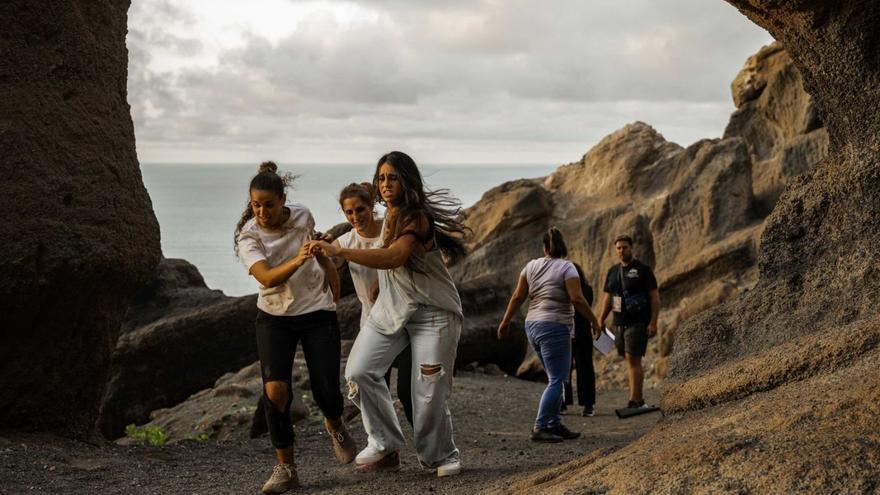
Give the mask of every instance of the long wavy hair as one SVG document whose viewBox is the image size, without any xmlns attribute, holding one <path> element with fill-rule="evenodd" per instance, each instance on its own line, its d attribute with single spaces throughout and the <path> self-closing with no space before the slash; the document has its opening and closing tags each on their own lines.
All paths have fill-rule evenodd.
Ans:
<svg viewBox="0 0 880 495">
<path fill-rule="evenodd" d="M 402 195 L 400 203 L 396 205 L 398 212 L 386 227 L 385 247 L 401 236 L 403 227 L 413 222 L 418 222 L 422 215 L 427 218 L 430 228 L 429 235 L 433 237 L 436 246 L 446 258 L 449 264 L 453 264 L 462 258 L 466 253 L 463 240 L 469 229 L 463 224 L 461 202 L 451 195 L 449 189 L 426 190 L 421 175 L 415 162 L 411 157 L 401 151 L 393 151 L 384 155 L 378 160 L 373 180 L 373 190 L 379 191 L 378 177 L 381 166 L 387 164 L 395 168 L 401 185 Z M 411 270 L 416 270 L 411 258 L 405 265 Z M 379 195 L 378 202 L 387 208 L 387 204 Z"/>
<path fill-rule="evenodd" d="M 248 197 L 245 208 L 237 224 L 234 234 L 234 251 L 237 258 L 239 253 L 238 242 L 241 230 L 244 226 L 254 215 L 251 205 L 250 195 L 250 191 L 254 189 L 258 190 L 269 191 L 277 195 L 280 200 L 284 196 L 286 188 L 292 185 L 297 176 L 289 173 L 277 174 L 278 166 L 272 161 L 266 161 L 261 163 L 258 169 L 258 173 L 251 179 L 248 191 Z"/>
</svg>

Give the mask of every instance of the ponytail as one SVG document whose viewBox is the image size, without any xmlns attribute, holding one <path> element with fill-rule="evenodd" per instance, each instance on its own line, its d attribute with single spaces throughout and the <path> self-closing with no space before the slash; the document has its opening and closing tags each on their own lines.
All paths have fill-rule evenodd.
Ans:
<svg viewBox="0 0 880 495">
<path fill-rule="evenodd" d="M 544 248 L 551 257 L 558 258 L 567 258 L 568 252 L 562 233 L 555 227 L 550 227 L 544 235 L 542 240 L 543 242 Z"/>
</svg>

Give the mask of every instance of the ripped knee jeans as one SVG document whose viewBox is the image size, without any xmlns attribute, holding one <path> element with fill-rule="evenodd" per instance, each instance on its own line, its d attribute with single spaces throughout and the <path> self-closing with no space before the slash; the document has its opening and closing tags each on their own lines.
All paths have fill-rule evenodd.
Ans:
<svg viewBox="0 0 880 495">
<path fill-rule="evenodd" d="M 458 315 L 432 306 L 421 306 L 412 316 L 403 329 L 393 334 L 381 333 L 367 323 L 359 333 L 349 356 L 345 372 L 348 383 L 349 397 L 360 409 L 369 445 L 381 451 L 398 450 L 405 444 L 404 438 L 384 375 L 396 357 L 408 344 L 412 348 L 411 392 L 415 448 L 420 462 L 427 467 L 435 467 L 459 455 L 453 439 L 452 418 L 446 403 L 451 395 L 453 368 L 463 320 Z"/>
</svg>

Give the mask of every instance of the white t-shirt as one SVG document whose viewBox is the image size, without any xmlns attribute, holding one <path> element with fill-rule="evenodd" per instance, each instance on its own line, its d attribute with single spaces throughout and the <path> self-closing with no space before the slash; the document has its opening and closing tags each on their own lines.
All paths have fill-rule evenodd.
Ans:
<svg viewBox="0 0 880 495">
<path fill-rule="evenodd" d="M 573 324 L 574 310 L 569 296 L 565 286 L 565 280 L 573 278 L 579 279 L 578 273 L 572 262 L 559 258 L 544 257 L 529 261 L 520 274 L 525 276 L 529 286 L 529 306 L 526 320 L 533 321 L 549 321 L 562 323 L 572 328 Z"/>
<path fill-rule="evenodd" d="M 255 218 L 250 219 L 242 228 L 238 239 L 239 257 L 249 272 L 254 263 L 264 260 L 274 267 L 296 256 L 304 243 L 309 240 L 315 224 L 312 214 L 303 204 L 291 203 L 284 206 L 290 210 L 290 217 L 278 231 L 268 232 L 258 225 Z M 324 285 L 324 271 L 313 257 L 308 260 L 285 282 L 272 288 L 259 287 L 257 307 L 264 312 L 278 316 L 293 316 L 321 310 L 335 311 L 336 308 L 330 288 Z"/>
<path fill-rule="evenodd" d="M 370 300 L 370 290 L 373 284 L 378 282 L 378 274 L 376 269 L 368 267 L 349 261 L 348 264 L 356 294 L 362 305 L 360 324 L 362 328 L 371 310 L 373 304 Z M 336 240 L 341 247 L 351 249 L 372 249 L 381 248 L 383 244 L 381 233 L 377 236 L 372 238 L 366 238 L 357 233 L 353 227 L 350 231 L 342 235 Z"/>
</svg>

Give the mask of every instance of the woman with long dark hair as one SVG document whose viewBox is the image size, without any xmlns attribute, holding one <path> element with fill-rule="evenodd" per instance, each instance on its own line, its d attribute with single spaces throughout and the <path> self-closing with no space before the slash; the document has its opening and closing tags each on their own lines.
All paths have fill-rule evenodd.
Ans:
<svg viewBox="0 0 880 495">
<path fill-rule="evenodd" d="M 301 341 L 314 398 L 325 417 L 324 424 L 328 432 L 337 459 L 343 463 L 351 462 L 357 449 L 342 419 L 343 403 L 339 380 L 340 358 L 340 337 L 335 304 L 339 291 L 339 281 L 335 266 L 327 257 L 312 252 L 308 244 L 314 232 L 315 223 L 310 210 L 300 203 L 286 203 L 285 187 L 294 179 L 289 175 L 279 176 L 274 162 L 264 162 L 250 183 L 248 204 L 235 230 L 235 252 L 250 273 L 260 284 L 257 302 L 256 336 L 264 390 L 262 399 L 271 440 L 278 462 L 269 479 L 262 487 L 262 493 L 282 493 L 299 485 L 293 453 L 294 433 L 289 411 L 292 400 L 291 376 L 297 344 Z"/>
<path fill-rule="evenodd" d="M 462 240 L 465 230 L 460 219 L 460 204 L 448 196 L 448 191 L 426 192 L 419 171 L 413 159 L 404 153 L 395 151 L 381 157 L 377 163 L 373 183 L 380 194 L 381 202 L 387 207 L 383 235 L 383 247 L 376 249 L 351 249 L 316 241 L 312 245 L 322 252 L 379 270 L 379 295 L 351 350 L 345 372 L 349 387 L 349 397 L 361 408 L 363 424 L 368 435 L 368 445 L 355 457 L 359 470 L 399 469 L 400 463 L 398 450 L 406 444 L 383 376 L 396 356 L 409 344 L 412 349 L 413 368 L 412 372 L 413 424 L 416 452 L 422 466 L 436 471 L 439 477 L 458 474 L 461 470 L 459 451 L 454 444 L 451 415 L 446 404 L 451 392 L 453 369 L 463 318 L 459 296 L 443 257 L 453 262 L 465 253 Z"/>
<path fill-rule="evenodd" d="M 376 191 L 371 182 L 351 183 L 343 188 L 339 196 L 339 204 L 352 229 L 331 242 L 343 248 L 364 249 L 380 248 L 383 246 L 382 231 L 383 218 L 375 215 Z M 360 328 L 363 328 L 378 294 L 378 273 L 376 269 L 358 264 L 352 261 L 348 264 L 356 294 L 361 304 Z M 412 362 L 410 349 L 408 345 L 398 356 L 391 366 L 398 368 L 397 394 L 409 423 L 413 425 L 411 389 L 411 372 Z M 345 264 L 345 259 L 334 257 L 337 268 Z M 391 368 L 385 375 L 385 382 L 390 388 Z"/>
<path fill-rule="evenodd" d="M 553 443 L 580 437 L 580 433 L 569 430 L 561 421 L 560 411 L 562 407 L 564 382 L 569 375 L 572 360 L 571 335 L 575 310 L 591 322 L 594 336 L 598 336 L 599 324 L 582 293 L 579 275 L 573 263 L 565 259 L 568 252 L 561 232 L 552 226 L 543 236 L 544 256 L 528 262 L 519 276 L 518 283 L 497 331 L 499 339 L 506 336 L 510 320 L 528 296 L 530 301 L 525 323 L 526 335 L 544 367 L 548 377 L 548 384 L 540 399 L 537 417 L 531 435 L 532 441 Z"/>
</svg>

